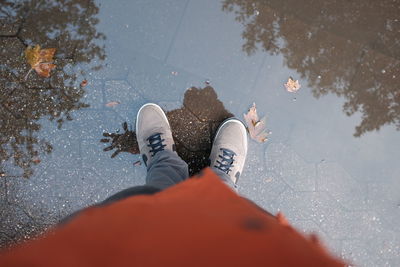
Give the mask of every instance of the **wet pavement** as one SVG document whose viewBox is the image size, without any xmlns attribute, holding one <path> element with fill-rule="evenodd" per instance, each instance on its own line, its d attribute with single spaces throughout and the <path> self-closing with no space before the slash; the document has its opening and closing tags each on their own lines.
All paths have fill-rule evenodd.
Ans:
<svg viewBox="0 0 400 267">
<path fill-rule="evenodd" d="M 168 113 L 180 153 L 189 163 L 193 172 L 204 166 L 216 125 L 231 114 L 243 119 L 243 114 L 255 101 L 260 116 L 267 115 L 267 127 L 272 133 L 263 145 L 250 140 L 247 164 L 239 182 L 239 192 L 271 212 L 283 211 L 294 226 L 304 232 L 316 232 L 331 251 L 337 255 L 361 266 L 400 266 L 400 167 L 399 163 L 400 91 L 397 84 L 400 77 L 400 1 L 245 1 L 233 0 L 97 1 L 69 0 L 62 4 L 51 1 L 5 1 L 0 5 L 0 110 L 1 116 L 0 179 L 0 241 L 2 246 L 28 238 L 46 229 L 71 212 L 102 200 L 111 194 L 127 187 L 144 183 L 145 167 L 136 163 L 141 158 L 136 153 L 133 127 L 137 110 L 143 103 L 152 102 L 160 104 Z M 25 47 L 37 44 L 44 48 L 56 48 L 55 61 L 56 67 L 49 78 L 40 77 L 33 71 L 24 79 L 30 68 L 24 57 Z M 297 93 L 287 92 L 283 84 L 291 77 L 302 84 Z M 102 150 L 112 145 L 109 151 Z M 120 153 L 111 157 L 119 149 Z"/>
</svg>

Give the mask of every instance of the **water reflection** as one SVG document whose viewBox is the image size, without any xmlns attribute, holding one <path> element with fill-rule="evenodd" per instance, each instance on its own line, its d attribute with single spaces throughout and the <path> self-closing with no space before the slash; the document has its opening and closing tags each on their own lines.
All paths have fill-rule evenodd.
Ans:
<svg viewBox="0 0 400 267">
<path fill-rule="evenodd" d="M 218 100 L 217 94 L 211 86 L 203 88 L 189 88 L 184 95 L 183 105 L 181 108 L 172 110 L 166 113 L 171 126 L 178 154 L 188 163 L 190 176 L 195 174 L 208 165 L 208 158 L 211 151 L 212 138 L 221 122 L 228 118 L 233 116 L 230 112 L 226 110 L 222 102 Z M 124 133 L 104 133 L 105 138 L 100 141 L 111 144 L 103 150 L 107 151 L 115 149 L 115 151 L 110 157 L 114 157 L 121 152 L 129 152 L 137 155 L 139 151 L 135 132 L 129 129 L 125 121 L 123 124 Z"/>
<path fill-rule="evenodd" d="M 358 137 L 369 131 L 379 130 L 382 126 L 392 124 L 400 130 L 400 90 L 396 83 L 400 75 L 400 20 L 398 16 L 400 12 L 400 1 L 394 0 L 372 1 L 307 1 L 306 5 L 303 1 L 288 0 L 283 3 L 277 0 L 261 1 L 223 0 L 222 9 L 235 15 L 236 20 L 244 25 L 242 36 L 244 40 L 243 49 L 249 55 L 260 49 L 271 54 L 282 54 L 287 66 L 299 72 L 302 78 L 306 78 L 314 96 L 318 98 L 329 93 L 333 93 L 345 99 L 343 110 L 349 116 L 359 112 L 361 116 L 361 122 L 355 129 L 354 136 Z"/>
<path fill-rule="evenodd" d="M 100 11 L 93 1 L 81 0 L 68 0 L 60 2 L 48 0 L 32 0 L 20 1 L 6 0 L 1 2 L 0 11 L 0 116 L 1 120 L 0 135 L 0 176 L 20 175 L 8 171 L 5 166 L 10 163 L 21 169 L 23 177 L 30 177 L 33 165 L 40 164 L 41 155 L 52 152 L 52 145 L 37 135 L 41 127 L 39 119 L 46 118 L 57 123 L 60 128 L 64 122 L 72 119 L 71 112 L 89 106 L 81 101 L 84 91 L 79 85 L 84 74 L 83 70 L 77 71 L 76 66 L 80 63 L 97 62 L 91 67 L 97 69 L 102 66 L 96 63 L 105 58 L 104 47 L 99 45 L 94 41 L 106 39 L 104 35 L 97 32 L 95 27 L 98 22 L 96 14 Z M 32 72 L 27 80 L 22 79 L 30 68 L 26 62 L 23 53 L 27 46 L 38 44 L 45 48 L 56 48 L 55 63 L 57 67 L 53 70 L 50 78 L 43 78 Z"/>
</svg>

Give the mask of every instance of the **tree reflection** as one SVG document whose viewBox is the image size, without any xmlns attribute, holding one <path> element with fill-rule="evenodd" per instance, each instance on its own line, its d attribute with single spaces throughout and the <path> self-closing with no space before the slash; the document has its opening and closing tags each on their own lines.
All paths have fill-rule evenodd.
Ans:
<svg viewBox="0 0 400 267">
<path fill-rule="evenodd" d="M 105 56 L 104 48 L 93 41 L 105 39 L 104 35 L 96 31 L 95 27 L 99 20 L 94 16 L 100 11 L 92 0 L 65 0 L 61 1 L 43 0 L 24 0 L 20 1 L 2 0 L 0 8 L 0 116 L 1 123 L 0 134 L 0 176 L 10 176 L 4 166 L 11 162 L 23 170 L 23 177 L 29 177 L 32 173 L 32 166 L 39 163 L 41 153 L 51 153 L 52 148 L 51 144 L 37 135 L 41 127 L 40 118 L 47 118 L 57 123 L 60 128 L 65 121 L 72 120 L 71 112 L 89 105 L 80 102 L 85 90 L 79 87 L 78 75 L 83 74 L 74 72 L 74 67 L 79 63 L 88 63 L 96 59 L 103 60 Z M 27 46 L 39 44 L 44 48 L 56 48 L 55 63 L 57 67 L 52 73 L 50 78 L 43 78 L 32 72 L 26 82 L 23 78 L 30 68 L 22 54 Z M 98 64 L 92 68 L 98 69 L 102 66 Z"/>
<path fill-rule="evenodd" d="M 307 79 L 315 98 L 330 93 L 345 97 L 344 112 L 349 116 L 357 112 L 361 112 L 362 118 L 361 124 L 356 127 L 354 135 L 358 137 L 369 131 L 378 130 L 384 125 L 393 124 L 400 130 L 400 88 L 395 84 L 400 75 L 400 21 L 397 16 L 400 12 L 400 1 L 395 0 L 371 1 L 301 1 L 289 0 L 284 2 L 273 0 L 266 1 L 224 0 L 222 6 L 223 11 L 234 13 L 236 20 L 243 24 L 245 28 L 242 36 L 245 41 L 242 49 L 250 55 L 259 49 L 274 54 L 282 53 L 287 66 L 298 71 L 302 77 Z"/>
</svg>

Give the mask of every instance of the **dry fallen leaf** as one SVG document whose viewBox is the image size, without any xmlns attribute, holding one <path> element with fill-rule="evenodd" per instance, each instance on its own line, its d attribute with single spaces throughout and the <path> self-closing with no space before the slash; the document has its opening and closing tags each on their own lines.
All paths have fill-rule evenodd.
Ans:
<svg viewBox="0 0 400 267">
<path fill-rule="evenodd" d="M 292 77 L 289 77 L 288 82 L 284 84 L 284 85 L 287 90 L 287 91 L 292 93 L 298 91 L 300 89 L 301 85 L 300 85 L 298 80 L 294 81 Z"/>
<path fill-rule="evenodd" d="M 34 164 L 38 164 L 42 161 L 38 158 L 36 157 L 32 159 L 32 161 Z"/>
<path fill-rule="evenodd" d="M 109 107 L 113 107 L 121 103 L 117 101 L 112 101 L 105 104 L 105 106 Z"/>
<path fill-rule="evenodd" d="M 50 71 L 56 67 L 56 65 L 52 64 L 53 60 L 53 57 L 56 50 L 55 48 L 43 49 L 41 49 L 39 45 L 37 45 L 33 47 L 30 46 L 26 48 L 25 52 L 25 56 L 27 61 L 31 67 L 30 71 L 29 71 L 25 77 L 25 81 L 33 68 L 37 73 L 39 75 L 43 77 L 49 77 L 50 75 Z"/>
<path fill-rule="evenodd" d="M 268 135 L 266 131 L 266 117 L 265 117 L 260 120 L 257 113 L 255 103 L 253 103 L 253 105 L 244 116 L 245 121 L 247 125 L 247 129 L 249 133 L 251 138 L 261 143 L 266 141 Z"/>
<path fill-rule="evenodd" d="M 80 83 L 80 87 L 85 87 L 88 83 L 88 82 L 86 79 L 84 80 Z"/>
</svg>

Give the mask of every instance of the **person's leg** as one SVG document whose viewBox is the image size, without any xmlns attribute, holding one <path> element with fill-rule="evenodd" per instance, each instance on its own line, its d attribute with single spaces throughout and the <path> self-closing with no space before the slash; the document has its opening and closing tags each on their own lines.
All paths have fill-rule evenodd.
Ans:
<svg viewBox="0 0 400 267">
<path fill-rule="evenodd" d="M 138 111 L 136 123 L 136 130 L 138 145 L 144 162 L 147 168 L 146 184 L 143 186 L 138 186 L 126 189 L 106 199 L 103 203 L 109 203 L 132 195 L 145 194 L 161 190 L 174 185 L 184 180 L 189 176 L 187 163 L 180 158 L 176 152 L 175 145 L 173 140 L 172 133 L 168 120 L 162 109 L 157 104 L 149 103 L 142 106 Z"/>
<path fill-rule="evenodd" d="M 147 168 L 146 184 L 142 186 L 136 186 L 128 188 L 113 195 L 108 198 L 99 204 L 101 205 L 107 204 L 132 196 L 136 195 L 151 194 L 156 193 L 166 188 L 174 185 L 188 178 L 188 167 L 187 163 L 180 158 L 175 152 L 167 151 L 162 151 L 156 154 L 152 161 Z"/>
<path fill-rule="evenodd" d="M 119 192 L 109 197 L 105 200 L 93 206 L 103 206 L 132 196 L 141 195 L 148 195 L 156 193 L 166 188 L 174 185 L 184 180 L 189 176 L 187 163 L 180 158 L 176 152 L 175 145 L 168 120 L 162 109 L 156 104 L 149 103 L 141 107 L 138 113 L 136 123 L 136 131 L 139 148 L 144 162 L 147 168 L 146 184 L 142 186 L 135 186 Z M 60 224 L 66 223 L 76 216 L 81 211 L 77 211 L 63 219 Z"/>
<path fill-rule="evenodd" d="M 93 207 L 99 207 L 113 203 L 117 201 L 125 199 L 125 198 L 134 196 L 139 195 L 150 195 L 158 192 L 162 190 L 161 189 L 154 187 L 146 185 L 141 185 L 143 186 L 136 186 L 128 188 L 117 193 L 109 197 L 103 201 L 90 206 Z M 62 225 L 69 222 L 70 221 L 82 212 L 85 208 L 79 210 L 72 213 L 60 220 L 58 224 Z"/>
<path fill-rule="evenodd" d="M 161 108 L 155 104 L 149 103 L 141 107 L 138 113 L 136 123 L 136 132 L 138 145 L 144 162 L 147 167 L 146 185 L 152 186 L 158 188 L 163 189 L 176 184 L 184 180 L 189 177 L 188 169 L 188 165 L 178 156 L 173 138 L 172 133 L 167 117 Z"/>
<path fill-rule="evenodd" d="M 148 166 L 147 170 L 148 170 L 146 178 L 146 185 L 162 189 L 169 187 L 178 183 L 188 178 L 189 174 L 188 171 L 188 167 L 187 163 L 178 156 L 176 152 L 167 150 L 159 152 L 155 155 L 152 161 Z"/>
<path fill-rule="evenodd" d="M 237 187 L 236 185 L 243 169 L 247 153 L 247 132 L 245 127 L 241 121 L 231 117 L 223 122 L 218 129 L 214 139 L 210 156 L 210 166 L 219 177 L 229 186 L 235 191 L 237 191 Z"/>
<path fill-rule="evenodd" d="M 139 195 L 150 195 L 158 192 L 162 190 L 161 189 L 154 187 L 146 185 L 141 185 L 143 186 L 134 186 L 121 191 L 109 197 L 108 198 L 97 205 L 98 206 L 109 204 L 126 198 L 129 197 Z"/>
<path fill-rule="evenodd" d="M 220 177 L 222 181 L 232 189 L 237 192 L 238 192 L 238 190 L 237 183 L 234 183 L 228 174 L 224 172 L 219 169 L 212 167 L 211 167 L 214 172 Z"/>
</svg>

